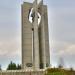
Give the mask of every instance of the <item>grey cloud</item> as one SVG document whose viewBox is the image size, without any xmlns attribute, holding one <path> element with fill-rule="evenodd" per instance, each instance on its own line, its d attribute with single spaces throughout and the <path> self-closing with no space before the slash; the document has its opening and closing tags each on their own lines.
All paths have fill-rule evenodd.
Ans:
<svg viewBox="0 0 75 75">
<path fill-rule="evenodd" d="M 66 8 L 67 12 L 63 11 L 65 12 L 62 11 L 62 12 L 59 10 L 52 14 L 51 15 L 50 20 L 51 20 L 49 24 L 50 24 L 50 28 L 52 33 L 52 35 L 54 39 L 58 39 L 64 41 L 70 41 L 71 43 L 71 41 L 74 42 L 75 34 L 74 36 L 75 27 L 74 23 L 75 25 L 75 16 L 74 18 L 75 14 L 75 13 L 72 12 L 74 11 L 75 12 L 73 9 L 71 12 L 70 9 L 68 11 Z M 74 41 L 72 41 L 72 40 L 73 40 Z"/>
<path fill-rule="evenodd" d="M 0 41 L 0 56 L 10 56 L 8 57 L 12 56 L 11 57 L 15 55 L 16 54 L 20 54 L 21 50 L 20 52 L 21 48 L 21 43 L 20 45 L 21 42 L 19 36 L 18 38 L 14 38 L 3 40 L 5 41 L 1 40 Z"/>
<path fill-rule="evenodd" d="M 75 44 L 75 34 L 74 36 L 75 32 L 75 9 L 74 11 L 75 8 L 68 8 L 70 9 L 67 8 L 63 9 L 65 8 L 59 9 L 61 8 L 56 9 L 58 8 L 52 8 L 54 9 L 50 9 L 52 10 L 48 12 L 52 12 L 48 15 L 50 15 L 49 18 L 50 22 L 49 20 L 50 29 L 49 27 L 50 31 L 50 35 L 51 39 L 50 38 L 51 45 L 50 43 L 51 47 L 50 45 L 51 49 L 50 47 L 51 51 L 50 49 L 51 55 L 51 64 L 56 64 L 57 66 L 59 58 L 62 56 L 65 62 L 65 65 L 71 67 L 75 66 L 74 64 L 75 62 L 74 55 L 75 57 L 75 46 L 74 48 Z"/>
<path fill-rule="evenodd" d="M 5 69 L 7 67 L 7 63 L 8 65 L 10 61 L 17 62 L 17 63 L 21 63 L 21 42 L 19 36 L 17 39 L 16 37 L 14 38 L 9 39 L 9 38 L 5 40 L 4 38 L 4 40 L 0 40 L 0 64 L 3 66 L 1 67 Z"/>
<path fill-rule="evenodd" d="M 1 64 L 3 69 L 4 69 L 8 66 L 7 65 L 11 60 L 18 63 L 21 63 L 21 31 L 20 33 L 21 29 L 21 18 L 19 17 L 21 17 L 20 13 L 21 15 L 20 10 L 21 10 L 20 7 L 20 0 L 16 1 L 18 0 L 14 1 L 16 0 L 10 1 L 12 0 L 6 0 L 8 1 L 1 0 L 0 3 L 0 64 Z"/>
</svg>

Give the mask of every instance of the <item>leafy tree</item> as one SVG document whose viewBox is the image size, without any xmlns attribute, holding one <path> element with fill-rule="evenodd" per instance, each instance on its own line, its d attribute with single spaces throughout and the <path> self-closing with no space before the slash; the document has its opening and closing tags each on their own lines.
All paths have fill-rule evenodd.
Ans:
<svg viewBox="0 0 75 75">
<path fill-rule="evenodd" d="M 21 65 L 17 64 L 19 65 L 17 65 L 11 61 L 8 66 L 7 69 L 8 70 L 20 70 L 21 69 Z"/>
<path fill-rule="evenodd" d="M 0 66 L 0 70 L 2 70 L 1 65 Z"/>
<path fill-rule="evenodd" d="M 17 70 L 20 70 L 21 69 L 21 65 L 18 64 L 17 66 Z"/>
<path fill-rule="evenodd" d="M 63 67 L 60 63 L 58 67 L 59 68 L 63 68 Z"/>
<path fill-rule="evenodd" d="M 74 71 L 72 67 L 70 69 L 71 72 Z"/>
<path fill-rule="evenodd" d="M 59 62 L 58 68 L 63 68 L 64 66 L 64 61 L 62 57 L 60 57 Z"/>
<path fill-rule="evenodd" d="M 16 70 L 16 64 L 11 61 L 7 68 L 7 70 Z"/>
</svg>

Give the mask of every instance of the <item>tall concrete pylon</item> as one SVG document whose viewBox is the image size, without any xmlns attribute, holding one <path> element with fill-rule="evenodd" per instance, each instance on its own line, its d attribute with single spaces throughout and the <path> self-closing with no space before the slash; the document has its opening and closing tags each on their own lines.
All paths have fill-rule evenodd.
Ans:
<svg viewBox="0 0 75 75">
<path fill-rule="evenodd" d="M 49 40 L 48 25 L 48 21 L 47 6 L 45 5 L 43 5 L 43 0 L 42 0 L 38 3 L 37 4 L 37 0 L 36 0 L 32 3 L 24 2 L 22 5 L 22 68 L 25 69 L 35 69 L 33 70 L 45 69 L 50 66 L 50 59 L 49 44 Z M 38 23 L 38 22 L 39 14 L 41 18 L 39 24 Z M 29 19 L 29 17 L 31 21 L 32 20 L 30 23 Z"/>
<path fill-rule="evenodd" d="M 39 69 L 39 63 L 40 65 L 39 60 L 39 40 L 38 27 L 38 13 L 37 15 L 38 11 L 37 13 L 38 8 L 37 4 L 37 0 L 35 0 L 33 3 L 33 13 L 31 14 L 35 15 L 34 20 L 32 24 L 33 24 L 33 57 L 34 55 L 33 60 L 33 68 L 35 69 Z"/>
</svg>

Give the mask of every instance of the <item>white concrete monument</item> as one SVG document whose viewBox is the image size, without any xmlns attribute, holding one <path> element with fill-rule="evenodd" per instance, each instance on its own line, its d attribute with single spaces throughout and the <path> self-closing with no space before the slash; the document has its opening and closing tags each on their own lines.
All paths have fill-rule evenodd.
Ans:
<svg viewBox="0 0 75 75">
<path fill-rule="evenodd" d="M 42 0 L 39 2 L 36 0 L 32 3 L 30 3 L 24 2 L 22 5 L 22 69 L 33 69 L 37 70 L 41 69 L 45 69 L 50 66 L 50 57 L 49 46 L 49 42 L 48 27 L 48 19 L 47 10 L 47 6 L 45 5 L 43 5 L 43 0 Z"/>
</svg>

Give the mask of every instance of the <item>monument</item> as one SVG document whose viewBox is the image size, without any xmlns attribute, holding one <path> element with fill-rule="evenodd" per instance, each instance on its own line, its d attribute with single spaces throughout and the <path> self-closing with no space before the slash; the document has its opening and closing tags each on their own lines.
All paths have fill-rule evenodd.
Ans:
<svg viewBox="0 0 75 75">
<path fill-rule="evenodd" d="M 49 67 L 50 65 L 50 61 L 49 46 L 49 42 L 48 27 L 48 19 L 47 10 L 47 6 L 45 5 L 43 5 L 43 0 L 42 0 L 39 2 L 36 0 L 32 3 L 30 3 L 24 2 L 22 5 L 22 9 L 21 7 L 22 11 L 22 69 L 20 70 L 12 70 L 2 71 L 1 69 L 0 74 L 1 75 L 45 75 L 45 69 Z"/>
<path fill-rule="evenodd" d="M 47 10 L 47 6 L 45 5 L 43 5 L 43 0 L 42 0 L 39 2 L 36 0 L 32 3 L 30 3 L 24 2 L 22 5 L 22 69 L 33 69 L 37 70 L 41 69 L 45 69 L 50 66 L 50 61 L 49 46 L 49 42 L 48 27 L 48 19 Z"/>
</svg>

